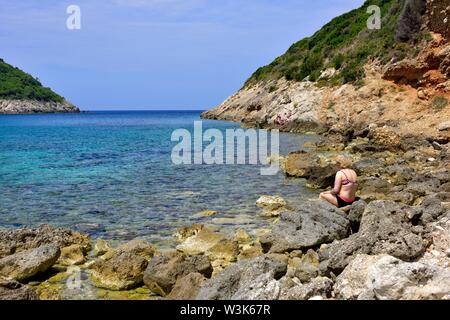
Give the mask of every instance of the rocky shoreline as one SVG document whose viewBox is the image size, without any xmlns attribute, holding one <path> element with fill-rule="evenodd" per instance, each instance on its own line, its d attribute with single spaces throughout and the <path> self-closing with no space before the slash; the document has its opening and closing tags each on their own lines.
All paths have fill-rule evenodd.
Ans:
<svg viewBox="0 0 450 320">
<path fill-rule="evenodd" d="M 273 226 L 252 237 L 243 229 L 232 235 L 225 235 L 198 224 L 179 229 L 174 236 L 178 244 L 173 250 L 161 251 L 144 240 L 134 240 L 114 248 L 101 238 L 94 241 L 86 235 L 66 229 L 43 226 L 37 228 L 0 231 L 0 299 L 285 299 L 294 300 L 319 299 L 450 299 L 450 157 L 449 144 L 435 141 L 386 140 L 370 131 L 344 141 L 332 136 L 316 143 L 314 153 L 294 152 L 280 159 L 281 166 L 287 176 L 305 179 L 310 187 L 325 188 L 332 184 L 336 167 L 334 160 L 336 155 L 345 153 L 353 159 L 354 167 L 360 177 L 359 201 L 346 213 L 314 198 L 300 206 L 294 206 L 277 196 L 263 196 L 257 202 L 261 215 L 273 219 Z"/>
<path fill-rule="evenodd" d="M 62 102 L 45 102 L 33 100 L 16 100 L 0 99 L 0 114 L 25 114 L 48 113 L 78 113 L 81 111 L 76 106 L 65 100 Z"/>
</svg>

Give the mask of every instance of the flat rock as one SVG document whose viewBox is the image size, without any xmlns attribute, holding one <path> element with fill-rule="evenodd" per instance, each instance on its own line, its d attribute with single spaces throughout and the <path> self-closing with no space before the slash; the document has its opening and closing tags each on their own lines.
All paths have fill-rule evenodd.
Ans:
<svg viewBox="0 0 450 320">
<path fill-rule="evenodd" d="M 19 281 L 24 281 L 32 277 L 41 272 L 45 271 L 56 263 L 60 255 L 60 250 L 58 246 L 54 245 L 45 245 L 38 248 L 19 252 L 0 259 L 0 276 L 1 276 Z"/>
<path fill-rule="evenodd" d="M 271 232 L 261 237 L 260 241 L 265 252 L 280 253 L 301 249 L 306 249 L 319 246 L 324 243 L 329 243 L 336 239 L 341 239 L 347 237 L 350 231 L 350 223 L 340 210 L 330 204 L 320 201 L 307 201 L 299 208 L 294 209 L 292 212 L 282 212 L 279 222 L 275 224 Z"/>
</svg>

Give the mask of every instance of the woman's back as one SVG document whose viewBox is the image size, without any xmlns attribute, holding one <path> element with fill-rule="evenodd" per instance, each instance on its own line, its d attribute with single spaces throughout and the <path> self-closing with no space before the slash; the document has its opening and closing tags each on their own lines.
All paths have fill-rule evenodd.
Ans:
<svg viewBox="0 0 450 320">
<path fill-rule="evenodd" d="M 355 199 L 358 186 L 357 179 L 357 175 L 355 171 L 350 169 L 344 169 L 338 172 L 341 180 L 341 189 L 339 194 L 342 198 L 346 199 L 351 200 L 351 201 Z"/>
</svg>

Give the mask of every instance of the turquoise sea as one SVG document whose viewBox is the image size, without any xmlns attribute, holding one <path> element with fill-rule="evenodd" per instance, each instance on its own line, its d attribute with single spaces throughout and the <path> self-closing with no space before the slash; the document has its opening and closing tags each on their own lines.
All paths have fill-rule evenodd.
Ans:
<svg viewBox="0 0 450 320">
<path fill-rule="evenodd" d="M 141 237 L 161 246 L 171 245 L 172 235 L 177 228 L 199 222 L 209 224 L 227 232 L 239 227 L 251 231 L 268 225 L 270 221 L 259 216 L 259 211 L 254 202 L 262 195 L 280 195 L 292 203 L 300 202 L 306 198 L 317 197 L 315 191 L 307 189 L 302 179 L 288 179 L 281 173 L 275 176 L 261 176 L 259 165 L 174 165 L 171 161 L 171 152 L 176 143 L 171 141 L 171 133 L 178 128 L 193 130 L 195 120 L 199 120 L 200 111 L 160 111 L 128 112 L 89 112 L 77 114 L 21 115 L 0 115 L 0 228 L 14 228 L 24 226 L 34 226 L 45 223 L 60 226 L 64 226 L 91 234 L 94 238 L 99 237 L 119 242 Z M 304 142 L 317 137 L 288 134 L 281 134 L 281 155 L 302 148 Z M 236 123 L 213 121 L 203 121 L 203 129 L 216 128 L 221 130 L 240 127 Z M 214 210 L 220 213 L 212 218 L 196 218 L 194 214 L 203 210 Z"/>
</svg>

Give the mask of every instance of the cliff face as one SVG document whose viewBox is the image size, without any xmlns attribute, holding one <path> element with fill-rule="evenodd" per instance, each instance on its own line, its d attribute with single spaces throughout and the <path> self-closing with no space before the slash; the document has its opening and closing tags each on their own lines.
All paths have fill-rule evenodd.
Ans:
<svg viewBox="0 0 450 320">
<path fill-rule="evenodd" d="M 81 111 L 76 107 L 67 101 L 59 102 L 45 102 L 29 100 L 10 100 L 0 99 L 0 114 L 21 114 L 44 113 L 68 113 L 72 112 L 75 113 Z"/>
<path fill-rule="evenodd" d="M 403 12 L 396 15 L 397 30 L 387 28 L 382 35 L 386 52 L 392 50 L 392 56 L 368 56 L 363 65 L 364 70 L 360 80 L 344 83 L 330 83 L 335 79 L 341 79 L 347 67 L 341 67 L 328 61 L 335 60 L 336 56 L 325 59 L 319 74 L 314 81 L 308 81 L 311 76 L 300 81 L 288 80 L 284 77 L 275 78 L 265 75 L 265 80 L 248 81 L 246 86 L 217 107 L 203 114 L 203 118 L 238 121 L 247 126 L 253 126 L 261 128 L 277 128 L 283 131 L 305 132 L 310 131 L 346 134 L 349 129 L 356 131 L 363 130 L 369 126 L 386 127 L 402 136 L 438 137 L 447 142 L 450 138 L 450 132 L 442 129 L 442 123 L 450 120 L 450 67 L 449 18 L 446 10 L 450 10 L 448 0 L 428 0 L 426 12 L 420 18 L 420 31 L 411 37 L 415 39 L 408 43 L 395 41 L 402 22 L 409 23 Z M 352 47 L 358 46 L 366 38 L 376 42 L 379 34 L 367 35 L 367 30 L 362 30 L 352 41 Z M 406 7 L 410 2 L 394 1 L 389 12 L 401 2 Z M 271 66 L 278 64 L 284 59 L 282 55 Z M 307 63 L 306 59 L 299 65 Z M 353 57 L 351 52 L 348 59 Z"/>
</svg>

